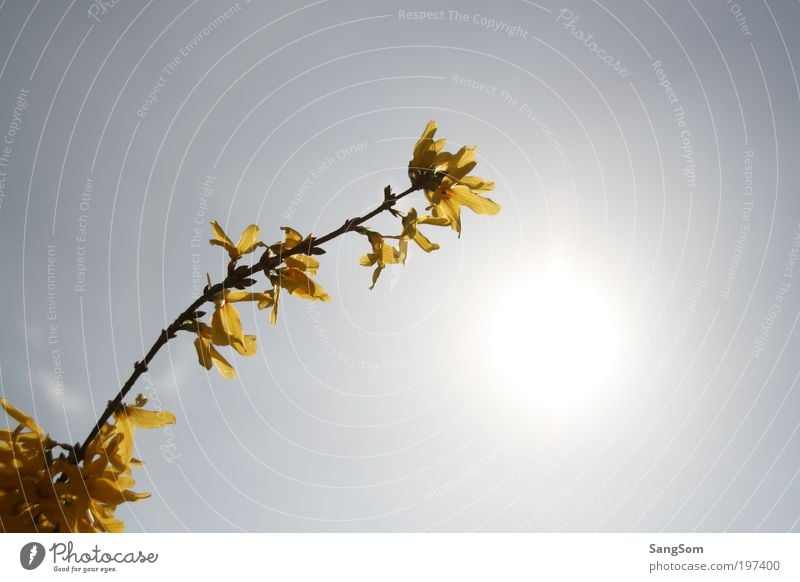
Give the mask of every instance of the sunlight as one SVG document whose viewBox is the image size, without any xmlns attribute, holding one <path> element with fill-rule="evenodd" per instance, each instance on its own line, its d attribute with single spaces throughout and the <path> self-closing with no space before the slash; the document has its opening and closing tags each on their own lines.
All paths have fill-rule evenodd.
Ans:
<svg viewBox="0 0 800 582">
<path fill-rule="evenodd" d="M 547 413 L 563 413 L 589 401 L 606 380 L 616 361 L 620 339 L 619 323 L 607 304 L 593 288 L 562 264 L 558 263 L 545 272 L 538 274 L 522 284 L 504 303 L 496 315 L 492 345 L 493 361 L 500 374 L 520 397 L 530 401 Z"/>
</svg>

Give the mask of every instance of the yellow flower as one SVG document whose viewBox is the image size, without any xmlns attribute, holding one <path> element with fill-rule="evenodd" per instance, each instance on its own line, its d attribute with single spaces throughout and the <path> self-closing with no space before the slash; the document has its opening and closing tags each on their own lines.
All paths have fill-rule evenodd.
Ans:
<svg viewBox="0 0 800 582">
<path fill-rule="evenodd" d="M 255 293 L 238 290 L 225 289 L 214 299 L 215 309 L 211 321 L 211 339 L 214 344 L 221 346 L 231 346 L 242 355 L 248 356 L 255 354 L 255 336 L 245 336 L 242 326 L 239 311 L 232 303 L 247 301 L 256 301 L 262 310 L 272 299 L 272 291 Z"/>
<path fill-rule="evenodd" d="M 247 227 L 243 232 L 235 245 L 215 219 L 209 224 L 211 224 L 215 238 L 209 241 L 211 245 L 215 245 L 223 247 L 228 253 L 232 261 L 238 260 L 243 256 L 252 252 L 260 246 L 265 247 L 267 246 L 259 240 L 260 228 L 254 224 Z"/>
<path fill-rule="evenodd" d="M 477 163 L 475 157 L 476 147 L 469 148 L 465 146 L 449 158 L 441 171 L 444 175 L 437 188 L 425 189 L 426 197 L 430 203 L 429 209 L 433 210 L 433 217 L 439 219 L 446 219 L 453 230 L 461 234 L 461 206 L 466 206 L 478 214 L 491 215 L 497 214 L 501 208 L 498 204 L 486 197 L 479 195 L 494 189 L 494 183 L 475 176 L 467 175 L 473 170 Z"/>
<path fill-rule="evenodd" d="M 285 289 L 288 293 L 302 299 L 324 301 L 330 301 L 330 297 L 321 286 L 308 276 L 316 275 L 319 268 L 319 261 L 313 257 L 305 254 L 294 254 L 283 259 L 285 266 L 277 269 L 270 279 L 274 287 L 271 291 L 269 296 L 259 302 L 259 309 L 272 306 L 270 321 L 273 325 L 277 322 L 278 308 L 281 290 Z M 285 233 L 285 240 L 275 244 L 270 248 L 281 254 L 286 251 L 293 249 L 306 240 L 299 232 L 289 227 L 282 227 Z"/>
<path fill-rule="evenodd" d="M 144 429 L 159 428 L 176 422 L 175 416 L 171 412 L 146 410 L 143 408 L 147 403 L 147 399 L 139 393 L 136 398 L 135 404 L 123 405 L 115 413 L 115 422 L 114 429 L 122 436 L 117 449 L 118 454 L 116 467 L 120 469 L 139 462 L 132 458 L 135 429 L 140 428 Z M 91 447 L 87 447 L 87 459 L 88 452 Z"/>
<path fill-rule="evenodd" d="M 255 335 L 248 335 L 244 333 L 238 309 L 233 304 L 239 302 L 250 301 L 257 302 L 260 310 L 270 306 L 274 303 L 274 291 L 255 292 L 225 289 L 214 299 L 215 310 L 211 318 L 211 326 L 198 321 L 194 330 L 197 334 L 194 344 L 196 349 L 200 365 L 209 370 L 214 365 L 222 376 L 229 378 L 236 378 L 236 373 L 233 367 L 214 346 L 232 346 L 240 355 L 253 356 L 257 350 L 257 340 Z"/>
<path fill-rule="evenodd" d="M 416 210 L 412 207 L 402 219 L 403 230 L 400 236 L 399 251 L 404 263 L 407 255 L 408 240 L 413 240 L 420 248 L 426 252 L 430 252 L 440 248 L 438 244 L 432 242 L 418 230 L 418 225 L 430 221 L 433 217 L 418 217 Z M 433 220 L 433 224 L 447 225 L 447 221 L 443 219 Z"/>
<path fill-rule="evenodd" d="M 447 162 L 451 155 L 450 153 L 441 151 L 446 143 L 446 139 L 434 140 L 434 136 L 438 127 L 436 121 L 431 120 L 427 124 L 421 136 L 415 145 L 412 158 L 409 162 L 408 173 L 412 185 L 418 188 L 427 187 L 435 187 L 441 177 L 436 171 Z"/>
<path fill-rule="evenodd" d="M 13 431 L 0 429 L 0 532 L 15 532 L 36 531 L 36 521 L 40 503 L 48 494 L 52 487 L 51 478 L 47 469 L 47 461 L 55 444 L 32 419 L 1 397 L 0 405 L 10 417 L 20 423 Z"/>
<path fill-rule="evenodd" d="M 307 241 L 309 237 L 304 238 L 299 232 L 292 228 L 284 226 L 280 228 L 285 232 L 284 240 L 275 243 L 269 247 L 275 254 L 282 255 L 287 251 L 293 249 L 302 243 Z"/>
<path fill-rule="evenodd" d="M 226 378 L 232 379 L 236 377 L 236 373 L 233 367 L 215 347 L 212 340 L 212 330 L 207 324 L 200 322 L 197 329 L 197 337 L 194 342 L 200 364 L 207 369 L 211 369 L 212 365 L 216 366 L 219 373 Z"/>
<path fill-rule="evenodd" d="M 296 296 L 302 299 L 315 300 L 326 302 L 330 301 L 330 298 L 323 288 L 304 273 L 304 269 L 293 267 L 285 267 L 277 270 L 278 274 L 278 282 L 276 289 L 284 289 L 292 295 Z"/>
<path fill-rule="evenodd" d="M 217 345 L 232 345 L 236 350 L 241 349 L 244 343 L 244 334 L 238 310 L 233 304 L 225 300 L 225 292 L 220 299 L 215 299 L 215 309 L 211 319 L 212 341 Z"/>
<path fill-rule="evenodd" d="M 357 232 L 366 235 L 372 247 L 372 252 L 364 255 L 359 259 L 359 264 L 363 266 L 370 266 L 377 265 L 373 272 L 371 289 L 373 289 L 382 271 L 387 264 L 398 264 L 403 262 L 405 257 L 400 251 L 391 245 L 385 242 L 384 236 L 379 233 L 366 228 L 360 227 Z"/>
<path fill-rule="evenodd" d="M 137 493 L 129 490 L 134 484 L 130 467 L 142 464 L 132 457 L 135 428 L 158 428 L 175 422 L 175 416 L 168 412 L 143 410 L 147 400 L 140 395 L 134 405 L 123 405 L 115 414 L 115 423 L 104 425 L 94 439 L 87 445 L 85 458 L 80 465 L 62 455 L 56 459 L 52 459 L 52 450 L 56 445 L 31 418 L 0 398 L 0 404 L 8 415 L 21 423 L 14 431 L 0 431 L 0 532 L 121 532 L 125 524 L 114 516 L 118 505 L 148 497 L 149 493 Z"/>
<path fill-rule="evenodd" d="M 276 243 L 284 250 L 291 250 L 299 244 L 304 240 L 303 236 L 297 231 L 290 227 L 281 227 L 285 234 L 285 240 L 280 243 Z"/>
</svg>

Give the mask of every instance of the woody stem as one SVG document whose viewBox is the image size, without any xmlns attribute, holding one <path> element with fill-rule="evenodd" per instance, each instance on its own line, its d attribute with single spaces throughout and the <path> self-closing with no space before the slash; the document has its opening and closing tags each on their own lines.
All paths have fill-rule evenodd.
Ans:
<svg viewBox="0 0 800 582">
<path fill-rule="evenodd" d="M 84 459 L 88 445 L 99 433 L 101 427 L 107 423 L 115 411 L 119 409 L 125 398 L 163 346 L 177 335 L 186 322 L 195 319 L 195 312 L 206 303 L 211 301 L 227 288 L 235 288 L 243 281 L 259 271 L 269 272 L 278 268 L 285 258 L 298 254 L 312 254 L 313 250 L 351 230 L 383 212 L 392 208 L 396 202 L 420 188 L 412 186 L 397 195 L 387 195 L 381 204 L 365 215 L 346 220 L 340 227 L 319 238 L 310 238 L 308 244 L 303 244 L 287 250 L 278 255 L 265 252 L 257 262 L 251 265 L 234 268 L 222 282 L 206 287 L 203 293 L 188 306 L 167 328 L 163 329 L 143 358 L 135 363 L 132 373 L 114 398 L 110 400 L 99 418 L 82 444 L 76 449 L 75 462 L 79 463 Z"/>
</svg>

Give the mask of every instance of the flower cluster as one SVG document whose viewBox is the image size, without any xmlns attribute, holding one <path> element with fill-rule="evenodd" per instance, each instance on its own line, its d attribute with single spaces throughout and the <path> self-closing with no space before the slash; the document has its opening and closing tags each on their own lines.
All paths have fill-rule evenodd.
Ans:
<svg viewBox="0 0 800 582">
<path fill-rule="evenodd" d="M 405 264 L 410 240 L 427 253 L 439 249 L 439 245 L 430 241 L 420 230 L 421 225 L 450 227 L 461 235 L 461 206 L 466 207 L 479 214 L 491 215 L 499 213 L 500 205 L 482 195 L 494 189 L 494 183 L 470 174 L 476 165 L 476 147 L 462 147 L 456 152 L 444 151 L 445 139 L 434 139 L 438 123 L 429 121 L 415 146 L 407 169 L 411 187 L 406 193 L 422 189 L 429 204 L 425 209 L 431 213 L 420 215 L 413 207 L 403 214 L 392 207 L 399 197 L 393 196 L 389 187 L 385 191 L 385 206 L 396 216 L 401 217 L 401 232 L 397 235 L 386 235 L 357 223 L 352 230 L 365 236 L 372 249 L 358 260 L 362 266 L 373 267 L 371 290 L 387 265 Z M 273 288 L 256 293 L 224 288 L 213 299 L 215 309 L 209 325 L 196 318 L 188 324 L 197 335 L 195 342 L 199 363 L 208 370 L 214 365 L 223 377 L 234 378 L 237 372 L 217 348 L 230 345 L 239 355 L 250 356 L 256 353 L 256 336 L 244 334 L 236 302 L 256 301 L 259 309 L 271 308 L 270 323 L 275 324 L 277 320 L 279 301 L 282 290 L 302 299 L 329 301 L 329 295 L 310 277 L 318 275 L 319 261 L 309 253 L 317 252 L 312 235 L 304 236 L 292 227 L 283 227 L 284 240 L 268 246 L 259 239 L 260 230 L 257 225 L 247 226 L 235 245 L 217 221 L 211 221 L 214 237 L 209 243 L 227 250 L 230 260 L 228 267 L 229 276 L 235 274 L 238 261 L 260 248 L 264 249 L 260 262 L 273 256 L 281 266 L 264 272 Z M 251 278 L 238 284 L 248 286 L 256 283 Z"/>
<path fill-rule="evenodd" d="M 158 428 L 175 422 L 175 416 L 168 412 L 144 410 L 147 400 L 139 394 L 134 405 L 121 405 L 114 415 L 114 422 L 103 425 L 98 434 L 87 446 L 83 462 L 76 463 L 73 449 L 54 458 L 54 449 L 63 446 L 50 439 L 32 418 L 0 397 L 0 405 L 18 425 L 14 430 L 0 430 L 0 532 L 122 532 L 125 524 L 114 516 L 119 504 L 149 497 L 149 493 L 137 493 L 129 489 L 134 486 L 130 468 L 143 464 L 133 457 L 134 434 L 137 428 Z"/>
<path fill-rule="evenodd" d="M 261 241 L 258 225 L 247 226 L 235 244 L 216 221 L 210 222 L 214 237 L 209 243 L 227 251 L 229 259 L 226 278 L 215 286 L 209 277 L 204 293 L 164 331 L 142 361 L 136 363 L 132 376 L 107 407 L 83 445 L 65 445 L 53 440 L 28 416 L 1 398 L 0 405 L 8 416 L 19 424 L 12 430 L 0 430 L 0 532 L 120 532 L 125 525 L 114 516 L 118 505 L 150 496 L 134 492 L 131 468 L 142 464 L 132 456 L 136 428 L 158 428 L 176 422 L 170 412 L 146 410 L 147 400 L 140 394 L 132 405 L 121 403 L 160 348 L 181 331 L 192 333 L 199 363 L 208 371 L 214 366 L 223 377 L 236 378 L 236 371 L 219 349 L 229 347 L 241 355 L 253 356 L 257 349 L 257 336 L 245 333 L 236 303 L 254 302 L 260 310 L 271 308 L 269 321 L 276 324 L 282 292 L 305 300 L 330 301 L 327 292 L 315 281 L 320 265 L 315 256 L 325 253 L 320 245 L 349 231 L 365 236 L 371 248 L 359 261 L 362 266 L 373 267 L 372 289 L 386 265 L 405 264 L 411 241 L 427 253 L 440 248 L 421 231 L 422 226 L 449 227 L 461 235 L 461 207 L 486 215 L 497 214 L 501 207 L 483 194 L 494 189 L 494 183 L 470 174 L 476 165 L 476 147 L 462 147 L 456 152 L 444 151 L 445 139 L 434 140 L 438 124 L 430 120 L 415 146 L 407 171 L 412 186 L 396 196 L 387 185 L 382 204 L 364 216 L 346 221 L 340 228 L 320 238 L 302 234 L 293 228 L 283 226 L 284 238 L 270 246 Z M 402 220 L 399 235 L 386 235 L 362 225 L 367 220 L 386 210 Z M 399 200 L 414 191 L 423 191 L 428 204 L 423 214 L 411 207 L 404 214 L 394 207 Z M 262 291 L 247 290 L 258 282 L 250 276 L 262 271 L 270 287 Z M 250 266 L 238 263 L 259 249 L 262 255 Z M 196 309 L 206 303 L 213 303 L 213 314 L 204 322 L 205 313 Z"/>
<path fill-rule="evenodd" d="M 257 348 L 256 336 L 244 334 L 239 312 L 234 303 L 241 302 L 256 302 L 259 309 L 271 308 L 270 321 L 273 325 L 277 322 L 279 299 L 282 290 L 301 298 L 312 300 L 329 301 L 331 297 L 310 277 L 316 275 L 319 267 L 319 261 L 310 255 L 298 253 L 301 244 L 309 242 L 310 236 L 304 238 L 298 231 L 284 226 L 285 239 L 268 246 L 259 239 L 260 228 L 256 225 L 246 227 L 235 246 L 216 220 L 211 223 L 215 238 L 209 241 L 212 245 L 224 247 L 230 255 L 229 273 L 235 270 L 237 261 L 261 247 L 268 258 L 273 255 L 281 258 L 284 266 L 265 273 L 273 288 L 260 292 L 252 292 L 225 288 L 212 299 L 215 306 L 210 325 L 196 319 L 188 323 L 188 328 L 196 333 L 195 346 L 200 364 L 208 370 L 214 365 L 219 373 L 226 378 L 236 378 L 236 372 L 232 365 L 218 350 L 217 346 L 230 346 L 241 355 L 248 356 L 255 355 Z M 255 283 L 251 278 L 240 284 L 247 285 Z M 294 252 L 284 256 L 289 250 Z"/>
<path fill-rule="evenodd" d="M 477 166 L 476 155 L 477 147 L 462 147 L 455 153 L 444 151 L 445 139 L 434 140 L 437 127 L 436 121 L 429 121 L 414 148 L 413 156 L 408 165 L 408 174 L 413 190 L 423 190 L 429 205 L 425 208 L 432 214 L 419 216 L 415 208 L 410 208 L 405 215 L 394 211 L 402 220 L 402 230 L 399 235 L 387 236 L 364 227 L 357 227 L 356 231 L 366 236 L 373 250 L 361 257 L 360 264 L 364 266 L 375 266 L 372 279 L 372 289 L 386 265 L 391 264 L 405 263 L 409 241 L 414 241 L 423 251 L 428 252 L 439 249 L 439 245 L 430 241 L 419 229 L 419 225 L 449 226 L 461 236 L 461 206 L 466 207 L 479 214 L 494 215 L 500 211 L 500 206 L 490 199 L 481 195 L 494 189 L 494 183 L 469 174 Z M 391 246 L 385 239 L 398 239 L 398 247 Z"/>
</svg>

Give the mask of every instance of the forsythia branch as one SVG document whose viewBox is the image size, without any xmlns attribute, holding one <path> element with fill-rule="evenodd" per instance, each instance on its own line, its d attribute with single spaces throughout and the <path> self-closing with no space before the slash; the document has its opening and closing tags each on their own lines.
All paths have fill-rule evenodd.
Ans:
<svg viewBox="0 0 800 582">
<path fill-rule="evenodd" d="M 284 240 L 268 245 L 259 240 L 260 230 L 255 224 L 247 227 L 235 244 L 216 221 L 210 222 L 214 236 L 209 242 L 226 250 L 230 258 L 225 279 L 218 283 L 209 281 L 202 294 L 161 331 L 143 358 L 134 364 L 132 373 L 107 406 L 83 442 L 73 446 L 52 440 L 32 418 L 0 398 L 0 407 L 19 424 L 14 431 L 0 431 L 0 531 L 123 531 L 124 523 L 114 517 L 117 505 L 150 496 L 132 491 L 131 467 L 142 464 L 132 456 L 134 432 L 138 428 L 158 428 L 175 422 L 175 416 L 170 412 L 145 410 L 147 400 L 140 393 L 133 404 L 124 404 L 126 397 L 161 349 L 181 331 L 197 334 L 194 342 L 200 364 L 207 369 L 214 367 L 225 377 L 235 377 L 235 370 L 217 348 L 228 345 L 241 355 L 250 356 L 256 352 L 256 336 L 244 334 L 236 302 L 255 301 L 260 309 L 271 308 L 270 322 L 276 322 L 281 291 L 309 300 L 329 301 L 329 295 L 311 277 L 317 274 L 324 244 L 351 231 L 365 236 L 372 250 L 358 260 L 362 266 L 373 267 L 372 289 L 386 265 L 405 263 L 411 240 L 427 253 L 440 248 L 420 231 L 421 225 L 448 227 L 461 234 L 461 207 L 466 207 L 480 214 L 496 214 L 501 207 L 482 194 L 494 189 L 494 183 L 469 174 L 476 165 L 476 148 L 461 147 L 456 153 L 444 151 L 445 139 L 434 140 L 437 124 L 431 120 L 417 142 L 408 169 L 410 187 L 395 195 L 389 185 L 384 189 L 382 202 L 367 214 L 346 220 L 340 227 L 320 237 L 304 236 L 290 227 L 283 227 Z M 401 220 L 401 233 L 386 236 L 363 225 L 371 219 L 386 211 Z M 396 203 L 413 192 L 423 190 L 431 214 L 420 214 L 412 207 L 404 214 L 395 208 Z M 254 276 L 263 273 L 272 287 L 264 291 L 245 291 L 258 283 Z M 262 255 L 251 265 L 238 265 L 242 258 L 261 249 Z M 215 305 L 209 324 L 202 321 L 206 313 L 200 310 L 207 302 Z M 56 447 L 65 452 L 54 457 Z"/>
</svg>

